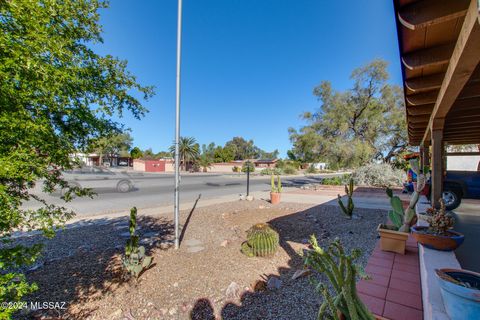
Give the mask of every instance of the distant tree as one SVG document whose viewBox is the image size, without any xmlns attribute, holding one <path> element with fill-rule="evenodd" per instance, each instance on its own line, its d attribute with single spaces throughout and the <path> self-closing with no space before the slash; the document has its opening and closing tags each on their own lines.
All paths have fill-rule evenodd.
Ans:
<svg viewBox="0 0 480 320">
<path fill-rule="evenodd" d="M 357 167 L 375 159 L 387 162 L 397 155 L 404 151 L 407 145 L 407 139 L 402 92 L 398 86 L 393 86 L 386 83 L 388 78 L 387 63 L 382 60 L 375 60 L 365 66 L 355 69 L 352 73 L 351 78 L 354 84 L 352 89 L 341 92 L 332 89 L 330 82 L 326 81 L 314 88 L 314 95 L 318 97 L 322 104 L 319 110 L 313 113 L 305 112 L 302 117 L 309 123 L 298 130 L 289 128 L 290 138 L 293 144 L 292 152 L 294 157 L 305 162 L 315 162 L 321 160 L 329 162 L 331 167 Z"/>
<path fill-rule="evenodd" d="M 225 147 L 217 146 L 214 151 L 214 158 L 213 158 L 215 163 L 228 162 L 233 161 L 234 159 L 235 154 L 234 150 L 230 147 Z"/>
<path fill-rule="evenodd" d="M 234 138 L 226 143 L 225 146 L 226 147 L 230 148 L 234 153 L 234 160 L 243 160 L 247 159 L 254 158 L 257 154 L 253 140 L 248 141 L 241 137 L 234 137 Z"/>
<path fill-rule="evenodd" d="M 169 151 L 161 151 L 155 154 L 155 158 L 159 159 L 162 158 L 172 158 L 173 156 L 173 154 Z"/>
<path fill-rule="evenodd" d="M 118 134 L 112 134 L 105 136 L 103 136 L 91 141 L 89 149 L 93 152 L 98 154 L 101 161 L 105 155 L 112 166 L 112 158 L 119 154 L 121 150 L 126 150 L 130 149 L 132 144 L 133 140 L 129 133 L 122 133 Z"/>
<path fill-rule="evenodd" d="M 196 163 L 200 155 L 199 150 L 199 146 L 195 138 L 191 137 L 180 137 L 179 145 L 179 149 L 180 163 L 181 170 L 186 170 L 188 163 Z M 171 153 L 175 153 L 175 145 L 172 145 L 169 149 Z"/>
<path fill-rule="evenodd" d="M 215 157 L 215 147 L 216 149 L 215 143 L 212 142 L 208 145 L 203 144 L 202 147 L 202 155 L 204 155 L 209 158 L 213 160 Z"/>
<path fill-rule="evenodd" d="M 151 160 L 156 159 L 156 155 L 150 147 L 142 152 L 142 159 L 149 160 Z"/>
<path fill-rule="evenodd" d="M 130 154 L 131 158 L 136 159 L 138 159 L 142 157 L 143 155 L 143 153 L 140 148 L 136 147 L 134 147 L 130 152 Z"/>
<path fill-rule="evenodd" d="M 126 68 L 127 63 L 108 55 L 99 55 L 92 49 L 102 42 L 98 9 L 107 7 L 107 2 L 94 0 L 64 0 L 60 1 L 0 1 L 0 218 L 0 301 L 14 303 L 37 287 L 28 283 L 22 271 L 26 265 L 34 263 L 41 251 L 41 245 L 13 244 L 12 233 L 19 230 L 28 231 L 34 229 L 41 230 L 47 237 L 53 237 L 57 228 L 65 223 L 73 214 L 70 210 L 49 203 L 39 195 L 31 193 L 38 182 L 44 192 L 50 193 L 61 188 L 67 190 L 62 197 L 66 201 L 72 200 L 72 195 L 83 196 L 91 194 L 88 190 L 70 186 L 62 178 L 62 170 L 72 168 L 76 163 L 69 155 L 85 150 L 91 140 L 120 132 L 121 126 L 110 117 L 129 111 L 136 118 L 141 118 L 146 111 L 138 97 L 149 98 L 153 93 L 152 88 L 141 86 Z M 7 319 L 17 310 L 0 306 L 0 318 Z M 23 204 L 34 199 L 38 201 L 39 209 L 25 209 Z"/>
</svg>

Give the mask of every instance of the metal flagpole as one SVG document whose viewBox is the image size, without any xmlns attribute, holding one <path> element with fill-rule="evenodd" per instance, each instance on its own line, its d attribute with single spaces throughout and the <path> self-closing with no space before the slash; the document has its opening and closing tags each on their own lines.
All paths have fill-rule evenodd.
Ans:
<svg viewBox="0 0 480 320">
<path fill-rule="evenodd" d="M 175 134 L 175 177 L 174 200 L 174 212 L 175 234 L 175 249 L 179 249 L 179 195 L 180 173 L 179 171 L 180 167 L 179 142 L 180 136 L 180 87 L 181 55 L 181 46 L 182 24 L 182 0 L 178 0 L 178 11 L 177 34 L 177 58 L 176 81 L 176 111 Z"/>
</svg>

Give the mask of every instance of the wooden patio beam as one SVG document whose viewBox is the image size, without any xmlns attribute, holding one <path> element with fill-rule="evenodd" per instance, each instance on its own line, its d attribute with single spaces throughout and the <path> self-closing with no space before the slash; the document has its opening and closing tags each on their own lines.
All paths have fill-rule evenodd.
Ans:
<svg viewBox="0 0 480 320">
<path fill-rule="evenodd" d="M 453 51 L 455 47 L 455 42 L 419 50 L 406 54 L 402 58 L 402 62 L 407 69 L 414 70 L 421 69 L 426 67 L 433 66 L 443 65 L 448 63 L 452 55 Z"/>
<path fill-rule="evenodd" d="M 469 8 L 463 24 L 446 72 L 445 78 L 443 82 L 430 118 L 429 125 L 423 137 L 422 142 L 428 139 L 436 119 L 444 118 L 450 110 L 455 101 L 476 68 L 480 61 L 480 26 L 479 5 L 478 0 L 471 0 Z"/>
<path fill-rule="evenodd" d="M 440 23 L 461 17 L 465 15 L 469 4 L 469 0 L 445 0 L 441 1 L 437 0 L 422 0 L 424 1 L 419 1 L 406 5 L 399 10 L 398 15 L 399 21 L 406 27 L 412 30 L 414 30 L 427 27 L 427 26 Z"/>
<path fill-rule="evenodd" d="M 438 73 L 426 76 L 421 76 L 405 80 L 405 87 L 414 93 L 418 93 L 428 91 L 437 90 L 441 88 L 442 83 L 445 76 L 445 72 L 440 72 L 442 73 Z M 475 72 L 468 81 L 471 82 L 475 82 L 480 81 L 480 72 Z"/>
<path fill-rule="evenodd" d="M 430 115 L 433 109 L 434 105 L 435 104 L 428 104 L 430 105 L 412 106 L 407 106 L 407 113 L 410 115 Z"/>
</svg>

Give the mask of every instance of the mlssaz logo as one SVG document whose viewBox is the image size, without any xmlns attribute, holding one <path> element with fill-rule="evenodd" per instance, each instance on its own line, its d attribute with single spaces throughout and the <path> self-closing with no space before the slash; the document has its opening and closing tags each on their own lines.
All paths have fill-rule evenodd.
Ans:
<svg viewBox="0 0 480 320">
<path fill-rule="evenodd" d="M 50 310 L 55 309 L 57 310 L 62 309 L 62 310 L 66 309 L 66 302 L 30 302 L 30 309 L 35 310 Z"/>
</svg>

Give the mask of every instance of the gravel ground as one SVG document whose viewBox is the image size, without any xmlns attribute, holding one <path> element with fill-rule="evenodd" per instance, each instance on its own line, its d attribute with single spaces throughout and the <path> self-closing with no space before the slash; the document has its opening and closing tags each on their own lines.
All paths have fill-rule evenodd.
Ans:
<svg viewBox="0 0 480 320">
<path fill-rule="evenodd" d="M 311 234 L 315 234 L 321 245 L 326 246 L 333 239 L 338 236 L 347 249 L 360 248 L 366 253 L 358 260 L 363 267 L 375 245 L 377 237 L 376 226 L 385 221 L 386 212 L 379 210 L 355 210 L 363 219 L 347 220 L 336 206 L 321 205 L 317 206 L 284 203 L 274 206 L 265 201 L 257 200 L 252 202 L 239 201 L 182 212 L 181 223 L 185 226 L 180 250 L 168 249 L 172 241 L 172 224 L 165 218 L 143 217 L 139 219 L 140 233 L 150 255 L 154 256 L 154 265 L 141 276 L 139 281 L 123 281 L 120 258 L 126 238 L 122 234 L 127 231 L 127 217 L 60 231 L 54 239 L 45 241 L 38 236 L 17 239 L 25 244 L 32 244 L 41 241 L 45 242 L 45 255 L 37 265 L 27 273 L 28 280 L 37 282 L 40 288 L 27 300 L 32 301 L 66 301 L 67 310 L 23 312 L 17 318 L 46 317 L 69 319 L 292 319 L 315 319 L 321 298 L 314 290 L 309 277 L 291 279 L 294 272 L 302 268 L 302 251 L 308 247 L 306 242 Z M 281 246 L 273 258 L 248 258 L 240 252 L 240 245 L 245 239 L 245 232 L 253 223 L 267 222 L 280 234 Z M 316 278 L 322 280 L 322 275 L 314 274 Z M 265 282 L 270 283 L 266 289 Z"/>
</svg>

